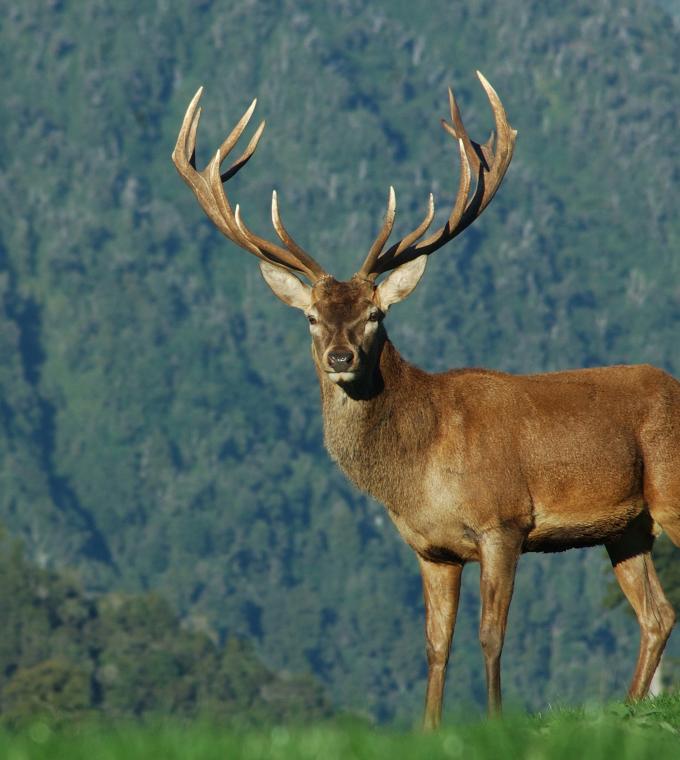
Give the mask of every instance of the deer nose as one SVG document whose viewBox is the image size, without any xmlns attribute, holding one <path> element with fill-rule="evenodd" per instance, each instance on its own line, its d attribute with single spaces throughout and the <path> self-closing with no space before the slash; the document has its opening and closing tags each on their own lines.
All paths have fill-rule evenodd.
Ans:
<svg viewBox="0 0 680 760">
<path fill-rule="evenodd" d="M 333 349 L 327 353 L 327 361 L 332 370 L 339 372 L 347 371 L 352 366 L 354 358 L 353 352 L 349 350 L 337 349 Z"/>
</svg>

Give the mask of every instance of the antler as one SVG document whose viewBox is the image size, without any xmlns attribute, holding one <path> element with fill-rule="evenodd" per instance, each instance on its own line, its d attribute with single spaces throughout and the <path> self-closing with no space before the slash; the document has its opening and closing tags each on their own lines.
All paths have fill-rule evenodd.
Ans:
<svg viewBox="0 0 680 760">
<path fill-rule="evenodd" d="M 422 255 L 429 255 L 447 243 L 469 226 L 484 210 L 491 201 L 500 185 L 512 158 L 517 131 L 511 128 L 501 101 L 494 89 L 478 70 L 477 75 L 491 104 L 496 128 L 486 143 L 481 145 L 471 140 L 465 130 L 453 92 L 449 88 L 449 99 L 452 125 L 442 119 L 442 125 L 449 134 L 457 140 L 460 155 L 461 171 L 457 196 L 446 224 L 424 240 L 415 243 L 427 230 L 434 215 L 433 199 L 430 195 L 427 215 L 421 224 L 412 232 L 383 253 L 382 250 L 392 230 L 396 206 L 394 190 L 390 188 L 387 210 L 383 226 L 357 275 L 372 280 L 381 274 Z M 477 179 L 474 193 L 470 198 L 471 173 L 475 173 Z"/>
<path fill-rule="evenodd" d="M 265 126 L 265 121 L 261 122 L 242 155 L 222 174 L 221 165 L 233 148 L 248 124 L 256 105 L 254 100 L 206 167 L 199 172 L 195 166 L 195 153 L 196 137 L 201 111 L 198 104 L 203 92 L 202 86 L 194 96 L 185 114 L 172 155 L 172 160 L 180 175 L 192 190 L 201 206 L 211 220 L 226 237 L 239 246 L 262 259 L 302 274 L 312 283 L 327 275 L 322 267 L 294 241 L 284 227 L 279 215 L 276 191 L 272 195 L 272 219 L 275 230 L 286 248 L 281 247 L 256 235 L 247 228 L 241 218 L 238 203 L 233 210 L 222 185 L 236 174 L 249 160 L 254 153 Z"/>
</svg>

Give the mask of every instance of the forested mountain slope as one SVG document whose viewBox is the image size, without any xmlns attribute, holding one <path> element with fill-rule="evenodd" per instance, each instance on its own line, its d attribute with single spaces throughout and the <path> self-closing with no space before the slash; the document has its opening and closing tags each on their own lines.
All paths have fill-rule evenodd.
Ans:
<svg viewBox="0 0 680 760">
<path fill-rule="evenodd" d="M 260 662 L 248 643 L 230 638 L 222 648 L 203 631 L 183 626 L 171 607 L 155 593 L 126 595 L 115 592 L 92 598 L 68 574 L 38 568 L 25 558 L 21 545 L 0 533 L 0 612 L 4 631 L 0 644 L 0 723 L 18 726 L 43 717 L 51 721 L 80 721 L 95 716 L 118 719 L 166 716 L 211 718 L 222 724 L 319 720 L 329 715 L 329 704 L 318 684 L 308 676 L 295 678 L 272 673 Z"/>
<path fill-rule="evenodd" d="M 0 220 L 0 443 L 1 467 L 0 518 L 42 564 L 75 567 L 92 590 L 162 590 L 189 616 L 203 618 L 219 632 L 250 637 L 271 667 L 315 672 L 339 704 L 386 718 L 413 715 L 423 687 L 422 608 L 416 562 L 379 507 L 355 492 L 323 452 L 318 397 L 303 318 L 271 297 L 252 258 L 220 237 L 205 218 L 168 160 L 182 115 L 198 85 L 206 85 L 198 162 L 204 163 L 255 94 L 268 124 L 262 144 L 232 189 L 253 228 L 269 235 L 269 191 L 278 187 L 284 220 L 297 239 L 339 277 L 352 274 L 379 226 L 388 184 L 395 184 L 399 200 L 397 233 L 413 228 L 432 189 L 444 215 L 458 181 L 454 148 L 437 123 L 446 112 L 446 86 L 454 85 L 471 135 L 486 139 L 492 120 L 473 69 L 482 70 L 501 95 L 520 137 L 507 180 L 482 220 L 430 261 L 428 274 L 412 298 L 389 315 L 389 335 L 407 358 L 432 371 L 473 364 L 520 372 L 622 362 L 651 362 L 680 374 L 680 222 L 678 218 L 680 49 L 677 28 L 661 7 L 633 0 L 564 3 L 515 0 L 469 4 L 434 0 L 422 11 L 405 2 L 255 0 L 240 2 L 27 1 L 9 6 L 0 30 Z M 522 559 L 504 663 L 508 698 L 532 706 L 619 693 L 632 670 L 637 633 L 629 617 L 600 607 L 608 577 L 602 551 Z M 477 643 L 476 568 L 468 568 L 454 655 L 449 704 L 479 700 L 484 685 Z"/>
</svg>

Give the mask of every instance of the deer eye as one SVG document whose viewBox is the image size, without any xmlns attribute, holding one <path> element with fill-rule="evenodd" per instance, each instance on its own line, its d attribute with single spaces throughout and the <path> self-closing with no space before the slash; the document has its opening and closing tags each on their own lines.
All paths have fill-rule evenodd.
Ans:
<svg viewBox="0 0 680 760">
<path fill-rule="evenodd" d="M 312 315 L 308 315 L 307 318 L 310 325 L 314 325 L 317 324 L 317 319 Z"/>
<path fill-rule="evenodd" d="M 380 320 L 380 313 L 376 311 L 377 312 L 371 312 L 368 317 L 368 321 L 375 322 L 381 321 Z"/>
</svg>

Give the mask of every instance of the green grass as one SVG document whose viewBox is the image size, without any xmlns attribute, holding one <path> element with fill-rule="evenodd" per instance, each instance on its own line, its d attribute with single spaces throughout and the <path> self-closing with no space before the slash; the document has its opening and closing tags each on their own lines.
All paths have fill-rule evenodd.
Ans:
<svg viewBox="0 0 680 760">
<path fill-rule="evenodd" d="M 332 723 L 302 727 L 274 727 L 257 730 L 231 730 L 199 722 L 161 721 L 151 725 L 134 724 L 104 725 L 94 723 L 54 728 L 39 720 L 21 730 L 0 732 L 0 756 L 5 760 L 188 760 L 230 759 L 339 760 L 385 758 L 463 758 L 473 760 L 525 758 L 529 760 L 555 759 L 586 760 L 601 758 L 620 760 L 680 758 L 680 695 L 642 702 L 633 709 L 622 705 L 551 711 L 533 716 L 510 716 L 502 720 L 482 721 L 446 726 L 435 734 L 372 727 L 353 723 Z"/>
</svg>

